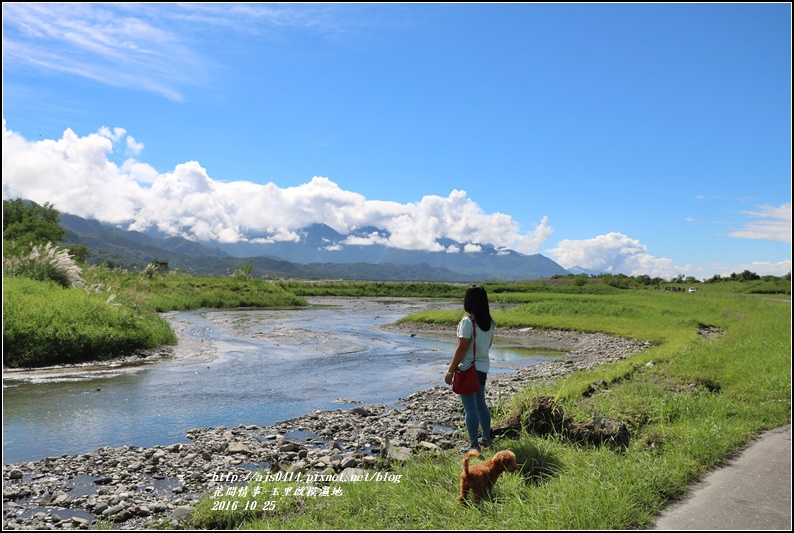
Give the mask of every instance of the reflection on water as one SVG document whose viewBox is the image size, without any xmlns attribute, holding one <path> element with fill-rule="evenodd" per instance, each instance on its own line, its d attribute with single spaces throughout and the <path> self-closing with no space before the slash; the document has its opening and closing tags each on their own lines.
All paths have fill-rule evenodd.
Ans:
<svg viewBox="0 0 794 533">
<path fill-rule="evenodd" d="M 185 435 L 192 428 L 248 424 L 267 425 L 320 409 L 348 408 L 353 402 L 391 403 L 418 390 L 440 385 L 455 346 L 454 327 L 448 336 L 421 338 L 375 327 L 429 306 L 427 302 L 356 300 L 355 305 L 325 305 L 293 310 L 203 310 L 174 313 L 168 317 L 181 339 L 173 357 L 150 364 L 65 372 L 42 372 L 27 380 L 4 379 L 3 432 L 4 464 L 92 451 L 104 446 L 148 446 L 187 442 Z M 525 347 L 493 346 L 491 372 L 505 372 L 559 355 L 552 347 L 533 349 Z"/>
</svg>

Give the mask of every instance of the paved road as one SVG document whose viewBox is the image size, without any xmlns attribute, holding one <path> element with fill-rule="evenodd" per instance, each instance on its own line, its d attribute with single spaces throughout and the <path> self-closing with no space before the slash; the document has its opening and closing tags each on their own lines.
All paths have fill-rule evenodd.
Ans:
<svg viewBox="0 0 794 533">
<path fill-rule="evenodd" d="M 792 530 L 791 424 L 764 433 L 750 446 L 744 450 L 727 465 L 708 474 L 703 480 L 693 487 L 689 497 L 668 507 L 659 517 L 652 529 L 659 530 Z"/>
</svg>

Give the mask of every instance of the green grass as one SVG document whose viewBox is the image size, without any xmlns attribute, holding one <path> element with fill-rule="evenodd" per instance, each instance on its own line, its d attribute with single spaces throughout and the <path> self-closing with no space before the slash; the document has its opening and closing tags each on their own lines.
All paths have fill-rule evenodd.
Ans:
<svg viewBox="0 0 794 533">
<path fill-rule="evenodd" d="M 140 273 L 118 272 L 97 268 L 83 273 L 90 290 L 79 288 L 65 288 L 52 281 L 41 281 L 19 276 L 4 276 L 3 293 L 3 365 L 10 367 L 31 367 L 105 360 L 164 345 L 177 344 L 176 336 L 166 321 L 157 314 L 164 311 L 206 308 L 267 307 L 290 307 L 307 305 L 305 299 L 285 290 L 278 284 L 259 279 L 241 279 L 233 277 L 192 276 L 176 273 L 147 276 Z"/>
<path fill-rule="evenodd" d="M 513 449 L 522 467 L 518 473 L 502 475 L 493 498 L 478 507 L 462 507 L 457 501 L 461 456 L 456 453 L 424 454 L 404 465 L 391 467 L 402 477 L 400 483 L 331 483 L 341 493 L 336 496 L 273 496 L 274 483 L 262 483 L 259 508 L 271 500 L 274 509 L 250 513 L 212 511 L 213 498 L 204 498 L 189 526 L 196 528 L 273 529 L 592 529 L 647 529 L 663 506 L 685 495 L 691 483 L 741 448 L 758 432 L 790 422 L 791 374 L 790 304 L 755 296 L 720 293 L 697 297 L 659 291 L 628 291 L 613 295 L 534 294 L 528 304 L 496 314 L 499 325 L 550 327 L 617 334 L 654 341 L 652 347 L 628 359 L 587 371 L 576 372 L 550 383 L 531 386 L 492 412 L 504 415 L 527 396 L 554 395 L 566 414 L 584 422 L 599 417 L 625 422 L 631 431 L 631 443 L 625 451 L 570 443 L 560 436 L 541 437 L 524 434 L 513 440 L 497 440 L 497 449 Z M 433 311 L 411 315 L 408 319 L 454 325 L 462 312 Z M 608 383 L 609 389 L 588 397 L 582 394 L 590 383 L 602 379 Z M 725 333 L 709 340 L 699 335 L 700 325 L 715 326 Z"/>
<path fill-rule="evenodd" d="M 558 436 L 541 437 L 524 434 L 513 440 L 497 442 L 499 448 L 513 449 L 522 465 L 520 472 L 503 476 L 492 499 L 475 508 L 457 504 L 460 457 L 457 453 L 423 454 L 405 465 L 380 466 L 402 476 L 399 483 L 364 482 L 329 485 L 330 495 L 283 495 L 285 484 L 262 483 L 255 513 L 244 509 L 252 495 L 240 500 L 235 510 L 212 511 L 218 500 L 209 495 L 201 501 L 189 527 L 213 529 L 634 529 L 649 527 L 660 508 L 685 494 L 691 483 L 745 445 L 758 432 L 791 422 L 791 302 L 748 293 L 772 289 L 738 282 L 699 284 L 697 294 L 652 290 L 620 290 L 610 287 L 593 288 L 588 285 L 555 284 L 487 284 L 498 327 L 531 327 L 607 333 L 651 342 L 651 347 L 628 359 L 530 386 L 493 410 L 497 422 L 529 396 L 552 395 L 568 415 L 583 421 L 601 417 L 624 422 L 631 431 L 631 443 L 625 451 L 575 445 Z M 444 284 L 270 282 L 241 278 L 202 277 L 157 273 L 150 276 L 98 270 L 84 276 L 89 285 L 102 284 L 101 293 L 9 276 L 4 277 L 4 364 L 32 365 L 50 364 L 53 357 L 74 361 L 122 354 L 133 348 L 174 342 L 173 333 L 155 311 L 204 307 L 277 306 L 306 305 L 303 296 L 318 295 L 461 298 L 467 286 Z M 454 326 L 463 314 L 463 310 L 422 312 L 404 319 Z M 604 379 L 609 388 L 590 396 L 583 395 L 589 384 Z M 723 332 L 710 340 L 699 334 L 704 325 Z"/>
<path fill-rule="evenodd" d="M 578 295 L 547 293 L 512 294 L 513 301 L 524 302 L 508 310 L 499 310 L 499 306 L 492 305 L 491 310 L 498 327 L 530 327 L 590 332 L 604 332 L 621 336 L 660 343 L 672 336 L 684 334 L 694 338 L 700 325 L 722 327 L 730 321 L 721 298 L 736 298 L 730 295 L 718 295 L 708 298 L 688 297 L 682 294 L 659 291 L 620 291 L 609 295 Z M 463 313 L 462 311 L 429 311 L 416 313 L 404 318 L 401 322 L 421 322 L 452 326 L 458 322 Z"/>
<path fill-rule="evenodd" d="M 120 304 L 115 298 L 109 302 L 107 294 L 90 293 L 77 288 L 64 288 L 52 281 L 38 281 L 21 277 L 6 277 L 3 286 L 3 364 L 10 367 L 30 367 L 108 359 L 165 344 L 176 344 L 177 339 L 167 322 L 154 312 L 144 307 Z"/>
<path fill-rule="evenodd" d="M 308 305 L 305 299 L 283 288 L 279 283 L 262 279 L 227 276 L 196 276 L 173 271 L 169 273 L 156 273 L 149 276 L 136 273 L 110 271 L 100 268 L 93 268 L 85 275 L 88 283 L 96 283 L 111 288 L 132 301 L 144 302 L 158 312 L 205 308 L 268 307 L 292 307 Z"/>
<path fill-rule="evenodd" d="M 289 292 L 302 296 L 337 296 L 360 297 L 412 297 L 435 298 L 463 298 L 468 285 L 434 282 L 366 282 L 344 281 L 323 281 L 319 282 L 299 281 L 279 281 L 278 285 Z"/>
</svg>

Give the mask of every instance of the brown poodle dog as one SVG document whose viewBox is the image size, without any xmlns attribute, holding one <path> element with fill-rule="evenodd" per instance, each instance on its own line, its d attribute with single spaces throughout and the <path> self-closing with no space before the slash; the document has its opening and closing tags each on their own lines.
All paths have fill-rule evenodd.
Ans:
<svg viewBox="0 0 794 533">
<path fill-rule="evenodd" d="M 511 472 L 517 469 L 515 454 L 508 450 L 503 450 L 496 453 L 491 459 L 469 467 L 469 459 L 480 454 L 475 448 L 467 452 L 462 462 L 463 470 L 461 476 L 459 501 L 463 502 L 470 491 L 473 495 L 476 504 L 492 489 L 501 473 L 507 471 Z"/>
</svg>

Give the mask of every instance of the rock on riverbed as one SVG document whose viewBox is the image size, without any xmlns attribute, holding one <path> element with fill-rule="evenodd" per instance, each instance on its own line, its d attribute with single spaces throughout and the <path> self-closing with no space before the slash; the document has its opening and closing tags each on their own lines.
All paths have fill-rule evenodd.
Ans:
<svg viewBox="0 0 794 533">
<path fill-rule="evenodd" d="M 50 457 L 37 461 L 3 466 L 3 529 L 91 529 L 99 518 L 122 529 L 138 529 L 168 522 L 174 528 L 188 518 L 200 497 L 251 478 L 254 472 L 341 472 L 347 469 L 383 468 L 390 461 L 403 461 L 418 453 L 448 450 L 464 444 L 457 431 L 464 424 L 461 402 L 448 386 L 436 386 L 401 399 L 399 408 L 380 404 L 312 413 L 267 427 L 249 426 L 190 429 L 186 436 L 191 442 L 146 448 L 131 446 L 104 448 L 83 455 Z M 526 329 L 500 330 L 500 336 L 543 336 L 571 344 L 571 352 L 551 362 L 523 368 L 509 374 L 490 373 L 487 394 L 491 402 L 503 400 L 527 385 L 629 356 L 650 345 L 605 335 Z M 420 334 L 434 328 L 410 323 L 399 328 Z"/>
</svg>

